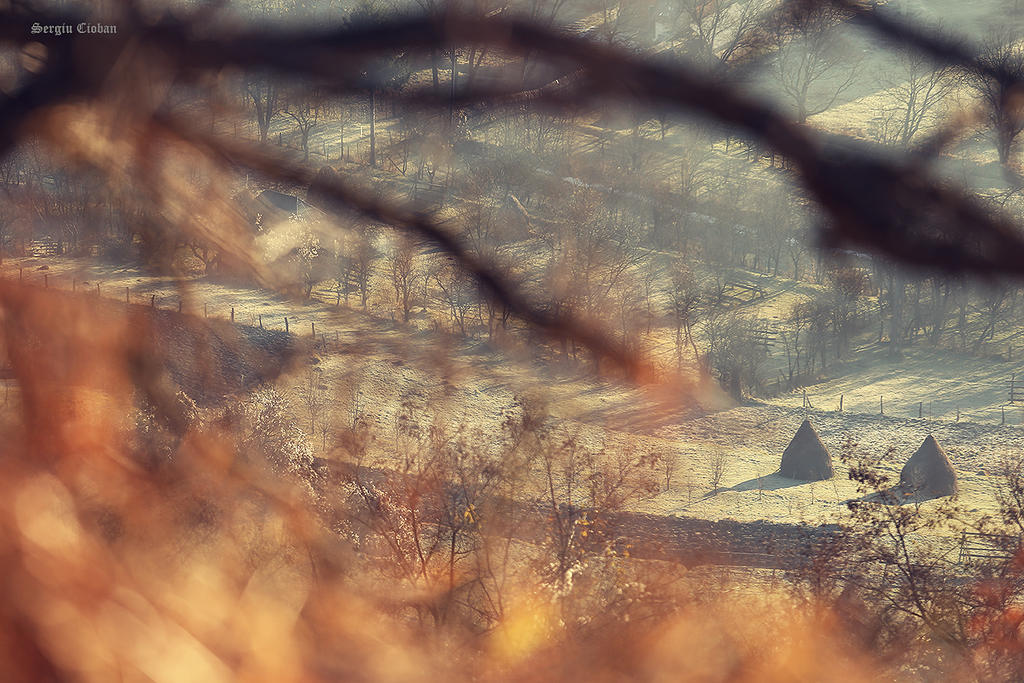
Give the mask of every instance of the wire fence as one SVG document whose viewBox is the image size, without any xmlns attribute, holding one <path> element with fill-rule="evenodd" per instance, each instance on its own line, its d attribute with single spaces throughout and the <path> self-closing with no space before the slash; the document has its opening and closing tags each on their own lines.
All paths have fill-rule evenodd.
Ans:
<svg viewBox="0 0 1024 683">
<path fill-rule="evenodd" d="M 962 400 L 908 400 L 901 395 L 879 394 L 873 399 L 867 399 L 861 394 L 854 396 L 843 393 L 827 395 L 819 394 L 810 394 L 803 388 L 801 408 L 823 412 L 844 413 L 885 417 L 896 419 L 912 419 L 941 422 L 998 424 L 1008 426 L 1024 426 L 1024 403 L 1008 401 L 1001 405 L 977 405 L 978 401 Z M 991 392 L 999 390 L 999 384 L 976 384 L 979 390 Z M 873 402 L 872 408 L 868 408 L 868 401 Z"/>
<path fill-rule="evenodd" d="M 125 278 L 107 279 L 95 274 L 87 277 L 51 272 L 48 266 L 26 267 L 21 264 L 7 263 L 2 270 L 10 277 L 16 276 L 21 284 L 97 296 L 104 299 L 196 316 L 206 319 L 226 321 L 239 325 L 286 333 L 298 339 L 307 339 L 319 350 L 335 352 L 344 350 L 345 344 L 339 328 L 334 328 L 326 319 L 307 314 L 260 312 L 258 305 L 200 301 L 177 292 L 155 291 L 152 284 L 135 288 L 123 284 Z M 1005 404 L 978 407 L 976 402 L 949 400 L 908 400 L 900 394 L 879 394 L 873 408 L 867 407 L 863 392 L 842 393 L 827 395 L 801 390 L 802 408 L 827 412 L 869 414 L 900 419 L 919 419 L 927 421 L 982 423 L 1019 426 L 1024 426 L 1024 380 L 1011 372 L 1001 387 L 998 383 L 974 383 L 957 380 L 958 388 L 969 387 L 976 393 L 1004 393 Z"/>
<path fill-rule="evenodd" d="M 133 288 L 123 284 L 124 278 L 105 280 L 99 276 L 80 277 L 50 271 L 48 265 L 30 269 L 20 265 L 5 265 L 3 270 L 9 277 L 16 277 L 21 285 L 94 296 L 110 301 L 162 310 L 271 331 L 283 332 L 299 339 L 307 339 L 313 343 L 315 348 L 330 351 L 339 351 L 344 349 L 340 328 L 334 328 L 324 320 L 308 315 L 261 312 L 253 305 L 226 304 L 219 302 L 214 304 L 181 294 L 155 290 L 152 285 Z"/>
</svg>

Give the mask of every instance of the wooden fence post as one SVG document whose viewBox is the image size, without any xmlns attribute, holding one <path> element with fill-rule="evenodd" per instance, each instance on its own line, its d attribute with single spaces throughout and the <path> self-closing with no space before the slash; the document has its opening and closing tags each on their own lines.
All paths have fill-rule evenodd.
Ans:
<svg viewBox="0 0 1024 683">
<path fill-rule="evenodd" d="M 1001 425 L 1005 425 L 1005 406 L 1001 406 Z"/>
<path fill-rule="evenodd" d="M 154 308 L 155 308 L 155 294 L 153 295 L 151 295 L 151 307 Z"/>
<path fill-rule="evenodd" d="M 315 342 L 315 322 L 313 321 L 311 321 L 312 336 Z"/>
<path fill-rule="evenodd" d="M 235 310 L 233 306 L 232 305 L 231 310 L 230 319 L 233 324 L 235 320 Z"/>
<path fill-rule="evenodd" d="M 101 284 L 97 283 L 96 290 L 97 297 L 101 296 L 100 285 Z"/>
<path fill-rule="evenodd" d="M 129 288 L 127 285 L 125 288 L 126 299 L 125 297 L 126 304 L 130 303 L 130 295 Z"/>
<path fill-rule="evenodd" d="M 208 304 L 206 303 L 204 303 L 204 318 L 207 317 L 208 317 Z"/>
<path fill-rule="evenodd" d="M 956 412 L 956 421 L 958 424 L 960 417 L 960 411 L 959 407 L 957 407 Z"/>
<path fill-rule="evenodd" d="M 840 397 L 839 408 L 839 412 L 842 412 L 843 410 L 844 395 L 842 393 Z"/>
<path fill-rule="evenodd" d="M 284 316 L 284 320 L 286 329 L 286 333 L 289 333 L 289 327 L 288 318 Z"/>
<path fill-rule="evenodd" d="M 260 314 L 258 314 L 259 327 L 262 329 L 263 328 L 262 319 L 262 315 Z"/>
<path fill-rule="evenodd" d="M 919 419 L 923 417 L 923 401 L 919 403 L 919 416 L 918 414 Z"/>
<path fill-rule="evenodd" d="M 884 415 L 884 411 L 883 396 L 880 395 L 880 415 Z"/>
</svg>

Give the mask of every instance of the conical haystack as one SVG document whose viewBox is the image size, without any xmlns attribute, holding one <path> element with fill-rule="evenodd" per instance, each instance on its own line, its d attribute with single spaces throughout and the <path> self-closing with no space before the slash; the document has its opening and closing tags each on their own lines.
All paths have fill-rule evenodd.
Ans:
<svg viewBox="0 0 1024 683">
<path fill-rule="evenodd" d="M 955 472 L 945 452 L 932 435 L 928 435 L 920 447 L 910 458 L 902 469 L 900 477 L 900 487 L 908 489 L 924 491 L 937 496 L 946 496 L 955 494 L 958 488 Z"/>
<path fill-rule="evenodd" d="M 816 431 L 809 421 L 805 419 L 783 454 L 779 474 L 789 478 L 807 481 L 821 480 L 830 478 L 833 474 L 831 457 Z"/>
</svg>

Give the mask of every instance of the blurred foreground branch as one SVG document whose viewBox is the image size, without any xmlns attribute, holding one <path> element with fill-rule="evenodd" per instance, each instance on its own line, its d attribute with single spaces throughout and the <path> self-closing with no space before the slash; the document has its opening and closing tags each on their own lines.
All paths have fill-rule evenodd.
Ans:
<svg viewBox="0 0 1024 683">
<path fill-rule="evenodd" d="M 145 78 L 160 75 L 170 83 L 197 83 L 230 67 L 270 71 L 328 87 L 334 93 L 362 91 L 374 86 L 361 79 L 367 62 L 395 51 L 424 53 L 457 46 L 480 45 L 509 54 L 539 55 L 570 67 L 567 80 L 586 87 L 534 89 L 527 100 L 531 106 L 568 109 L 579 92 L 592 102 L 630 100 L 701 116 L 752 139 L 789 160 L 804 188 L 827 216 L 820 238 L 825 246 L 865 248 L 907 264 L 986 277 L 1024 274 L 1024 246 L 1014 221 L 930 172 L 926 158 L 887 156 L 853 139 L 835 146 L 810 129 L 793 123 L 775 108 L 747 94 L 732 81 L 707 75 L 681 63 L 665 61 L 503 14 L 482 16 L 454 11 L 424 16 L 401 16 L 329 29 L 232 30 L 188 16 L 178 19 L 169 14 L 154 24 L 129 14 L 116 36 L 32 35 L 31 24 L 74 24 L 80 17 L 11 8 L 0 12 L 0 41 L 21 46 L 37 39 L 46 46 L 45 66 L 0 104 L 0 155 L 8 151 L 40 110 L 81 99 L 113 99 L 120 108 L 133 106 L 129 90 Z M 529 322 L 558 337 L 574 337 L 623 364 L 628 354 L 575 320 L 549 315 L 517 294 L 513 285 L 424 216 L 392 203 L 368 199 L 341 182 L 326 190 L 339 203 L 439 245 L 474 276 L 484 295 L 505 305 Z M 987 66 L 956 43 L 846 0 L 832 3 L 851 18 L 934 59 L 982 71 L 1014 91 L 1022 86 L 1018 78 Z M 277 180 L 311 183 L 311 173 L 247 147 L 202 135 L 204 146 Z M 421 105 L 445 106 L 508 102 L 521 105 L 523 91 L 466 84 L 449 98 L 414 89 L 395 95 Z M 776 23 L 820 10 L 820 3 L 789 2 L 769 20 Z M 158 96 L 150 104 L 135 103 L 144 118 L 166 107 Z M 196 141 L 198 133 L 178 119 L 172 128 L 178 136 Z"/>
</svg>

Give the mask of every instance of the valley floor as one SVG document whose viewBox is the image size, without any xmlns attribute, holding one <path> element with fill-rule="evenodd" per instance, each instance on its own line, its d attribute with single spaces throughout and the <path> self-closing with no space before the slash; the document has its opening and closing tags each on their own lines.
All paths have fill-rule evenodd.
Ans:
<svg viewBox="0 0 1024 683">
<path fill-rule="evenodd" d="M 283 328 L 283 316 L 289 316 L 292 332 L 306 337 L 312 322 L 333 341 L 315 353 L 311 365 L 282 380 L 280 388 L 293 399 L 297 424 L 308 425 L 297 394 L 310 367 L 315 367 L 329 389 L 327 414 L 342 425 L 361 415 L 378 434 L 373 458 L 382 463 L 396 454 L 396 427 L 403 414 L 425 430 L 434 424 L 461 426 L 485 438 L 499 430 L 505 418 L 521 409 L 520 397 L 539 392 L 547 398 L 553 428 L 593 450 L 629 448 L 658 454 L 676 464 L 667 482 L 661 474 L 661 490 L 636 508 L 649 513 L 747 521 L 829 523 L 843 519 L 846 501 L 859 496 L 840 455 L 860 452 L 879 459 L 879 466 L 893 477 L 929 433 L 946 449 L 960 479 L 960 506 L 973 515 L 994 514 L 999 460 L 1024 446 L 1021 407 L 1006 411 L 1006 425 L 998 424 L 1009 377 L 1024 361 L 962 357 L 936 351 L 911 350 L 901 362 L 890 361 L 881 350 L 864 349 L 834 378 L 806 389 L 812 408 L 803 408 L 803 391 L 748 405 L 733 406 L 712 388 L 701 389 L 702 411 L 686 405 L 687 387 L 670 382 L 644 388 L 594 378 L 585 371 L 538 360 L 478 341 L 467 342 L 423 329 L 413 332 L 388 319 L 319 301 L 297 302 L 256 290 L 196 280 L 187 284 L 191 310 L 225 317 L 234 304 L 236 321 Z M 156 306 L 175 307 L 179 291 L 172 279 L 161 280 L 129 268 L 111 269 L 68 260 L 46 259 L 47 270 L 37 270 L 43 259 L 5 262 L 4 275 L 17 278 L 19 263 L 35 282 L 48 272 L 51 286 L 66 286 L 73 277 L 77 287 L 101 286 L 104 296 L 123 297 L 126 286 L 133 301 L 156 297 Z M 832 453 L 837 473 L 829 482 L 801 483 L 775 476 L 781 454 L 804 418 L 809 417 Z M 712 464 L 719 456 L 724 465 L 717 491 L 712 491 Z M 878 415 L 878 395 L 885 401 L 885 415 Z M 839 394 L 844 394 L 844 412 L 838 412 Z M 923 418 L 916 418 L 920 401 Z"/>
</svg>

